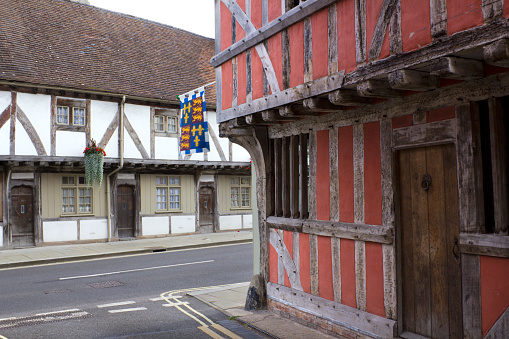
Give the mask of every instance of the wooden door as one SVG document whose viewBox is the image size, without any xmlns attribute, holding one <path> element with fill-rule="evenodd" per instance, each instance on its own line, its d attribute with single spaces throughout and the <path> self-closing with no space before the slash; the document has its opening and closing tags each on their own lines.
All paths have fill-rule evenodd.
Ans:
<svg viewBox="0 0 509 339">
<path fill-rule="evenodd" d="M 213 192 L 212 188 L 208 187 L 201 187 L 199 193 L 199 226 L 213 225 L 214 219 L 214 205 Z"/>
<path fill-rule="evenodd" d="M 117 222 L 118 238 L 127 238 L 135 236 L 135 203 L 134 187 L 129 185 L 120 185 L 117 189 Z"/>
<path fill-rule="evenodd" d="M 33 188 L 26 186 L 18 186 L 12 188 L 11 195 L 11 219 L 10 223 L 12 232 L 12 245 L 16 247 L 33 246 L 34 244 L 34 220 L 33 197 Z"/>
<path fill-rule="evenodd" d="M 398 159 L 399 165 L 399 183 L 400 199 L 402 295 L 403 332 L 402 337 L 407 333 L 413 333 L 432 338 L 462 338 L 461 277 L 459 243 L 459 227 L 455 148 L 453 144 L 419 148 L 400 151 Z"/>
</svg>

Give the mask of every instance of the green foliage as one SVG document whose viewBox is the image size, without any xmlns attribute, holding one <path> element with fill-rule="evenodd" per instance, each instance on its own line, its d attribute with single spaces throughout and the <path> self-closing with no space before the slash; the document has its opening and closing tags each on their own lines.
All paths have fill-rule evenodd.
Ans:
<svg viewBox="0 0 509 339">
<path fill-rule="evenodd" d="M 96 142 L 92 139 L 90 146 L 83 151 L 85 159 L 85 177 L 87 186 L 91 187 L 96 183 L 99 188 L 102 184 L 103 176 L 103 171 L 104 157 L 106 154 L 104 150 L 96 146 Z"/>
</svg>

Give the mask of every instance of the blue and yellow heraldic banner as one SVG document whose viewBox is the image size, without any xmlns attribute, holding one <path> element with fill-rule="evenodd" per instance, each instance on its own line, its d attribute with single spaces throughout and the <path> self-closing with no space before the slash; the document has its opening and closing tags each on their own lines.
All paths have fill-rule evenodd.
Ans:
<svg viewBox="0 0 509 339">
<path fill-rule="evenodd" d="M 201 88 L 192 95 L 184 95 L 180 96 L 181 117 L 180 140 L 180 156 L 188 154 L 206 152 L 210 150 L 209 144 L 208 127 L 206 111 L 206 106 L 204 94 L 204 88 Z"/>
</svg>

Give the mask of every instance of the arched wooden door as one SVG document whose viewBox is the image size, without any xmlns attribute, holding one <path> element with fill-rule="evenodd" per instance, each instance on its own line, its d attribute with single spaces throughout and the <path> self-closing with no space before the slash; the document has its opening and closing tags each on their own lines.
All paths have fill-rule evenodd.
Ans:
<svg viewBox="0 0 509 339">
<path fill-rule="evenodd" d="M 35 242 L 34 239 L 34 220 L 33 197 L 33 188 L 26 186 L 17 186 L 12 188 L 11 193 L 10 207 L 11 209 L 10 222 L 12 238 L 12 246 L 17 247 L 33 246 Z"/>
<path fill-rule="evenodd" d="M 130 185 L 120 185 L 117 189 L 117 206 L 116 210 L 117 214 L 117 222 L 118 238 L 129 238 L 135 236 L 135 194 L 134 187 Z"/>
</svg>

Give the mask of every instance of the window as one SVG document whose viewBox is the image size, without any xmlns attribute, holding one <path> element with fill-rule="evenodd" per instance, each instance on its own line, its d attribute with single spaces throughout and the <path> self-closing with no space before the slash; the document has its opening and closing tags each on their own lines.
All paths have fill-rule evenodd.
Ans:
<svg viewBox="0 0 509 339">
<path fill-rule="evenodd" d="M 180 177 L 162 176 L 156 176 L 156 211 L 178 211 L 181 209 L 180 200 L 181 192 L 180 181 Z"/>
<path fill-rule="evenodd" d="M 67 107 L 61 106 L 57 106 L 57 124 L 60 124 L 67 125 L 69 120 L 68 121 L 69 113 L 69 108 Z"/>
<path fill-rule="evenodd" d="M 250 208 L 251 204 L 250 205 L 251 192 L 250 177 L 231 177 L 231 208 Z"/>
<path fill-rule="evenodd" d="M 84 126 L 85 124 L 85 108 L 73 107 L 73 124 L 75 125 Z"/>
<path fill-rule="evenodd" d="M 156 109 L 154 117 L 154 127 L 155 135 L 158 136 L 174 137 L 178 137 L 178 110 L 168 110 Z"/>
<path fill-rule="evenodd" d="M 92 214 L 92 196 L 93 190 L 91 187 L 87 187 L 84 175 L 72 175 L 70 176 L 62 176 L 61 186 L 62 196 L 62 212 L 67 215 L 84 214 Z"/>
<path fill-rule="evenodd" d="M 82 100 L 62 98 L 57 98 L 56 115 L 56 121 L 57 129 L 61 130 L 76 131 L 84 132 L 87 124 L 87 116 L 86 101 Z"/>
</svg>

